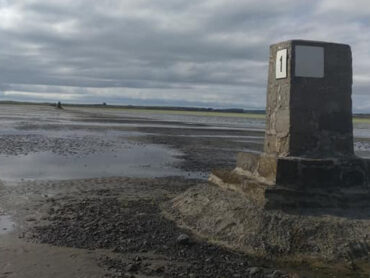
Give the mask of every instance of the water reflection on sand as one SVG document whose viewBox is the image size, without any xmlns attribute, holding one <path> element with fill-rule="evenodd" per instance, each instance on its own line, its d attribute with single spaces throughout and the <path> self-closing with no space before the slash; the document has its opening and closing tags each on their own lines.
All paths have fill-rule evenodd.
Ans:
<svg viewBox="0 0 370 278">
<path fill-rule="evenodd" d="M 124 176 L 131 177 L 162 177 L 171 175 L 178 176 L 194 177 L 198 178 L 204 176 L 199 173 L 188 173 L 175 167 L 180 161 L 181 153 L 159 145 L 126 145 L 125 149 L 106 152 L 93 153 L 85 155 L 65 156 L 49 152 L 40 152 L 14 156 L 4 155 L 0 155 L 0 175 L 3 180 L 11 181 L 18 180 L 57 179 L 71 179 L 97 177 Z"/>
</svg>

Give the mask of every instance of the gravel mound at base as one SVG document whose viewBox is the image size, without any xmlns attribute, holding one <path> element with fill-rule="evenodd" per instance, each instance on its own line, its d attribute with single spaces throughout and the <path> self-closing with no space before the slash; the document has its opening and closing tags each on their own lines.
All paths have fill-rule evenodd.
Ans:
<svg viewBox="0 0 370 278">
<path fill-rule="evenodd" d="M 176 221 L 179 225 L 190 229 L 199 235 L 207 238 L 239 251 L 254 255 L 280 260 L 293 261 L 301 261 L 342 262 L 353 267 L 357 260 L 365 261 L 369 266 L 370 250 L 370 211 L 310 210 L 285 212 L 277 210 L 265 210 L 254 205 L 238 193 L 211 185 L 202 185 L 191 188 L 170 201 L 165 205 L 164 209 L 169 216 Z"/>
</svg>

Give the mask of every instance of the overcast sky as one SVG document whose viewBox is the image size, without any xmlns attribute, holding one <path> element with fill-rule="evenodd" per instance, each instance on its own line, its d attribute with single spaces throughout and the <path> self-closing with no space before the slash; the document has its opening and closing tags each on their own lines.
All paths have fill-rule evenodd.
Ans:
<svg viewBox="0 0 370 278">
<path fill-rule="evenodd" d="M 268 51 L 270 44 L 289 39 L 321 40 L 345 43 L 352 45 L 354 74 L 353 103 L 355 111 L 370 111 L 370 4 L 368 0 L 301 0 L 134 0 L 0 0 L 0 100 L 50 101 L 121 104 L 259 108 L 265 108 Z"/>
</svg>

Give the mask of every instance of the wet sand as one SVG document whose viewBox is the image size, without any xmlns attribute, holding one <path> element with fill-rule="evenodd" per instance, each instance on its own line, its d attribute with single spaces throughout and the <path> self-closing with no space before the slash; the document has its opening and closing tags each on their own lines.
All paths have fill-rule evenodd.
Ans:
<svg viewBox="0 0 370 278">
<path fill-rule="evenodd" d="M 235 154 L 240 151 L 261 151 L 263 144 L 263 120 L 210 118 L 185 115 L 166 115 L 152 112 L 124 111 L 114 109 L 70 108 L 59 110 L 52 107 L 31 105 L 1 105 L 0 114 L 0 277 L 248 277 L 249 273 L 254 273 L 260 277 L 300 277 L 296 272 L 305 273 L 306 277 L 312 277 L 309 272 L 301 268 L 277 271 L 278 267 L 267 261 L 258 260 L 209 243 L 188 231 L 178 227 L 170 220 L 163 216 L 161 206 L 169 200 L 189 188 L 206 182 L 209 172 L 215 168 L 232 168 L 235 164 Z M 367 138 L 358 141 L 363 154 L 369 154 L 366 146 Z"/>
</svg>

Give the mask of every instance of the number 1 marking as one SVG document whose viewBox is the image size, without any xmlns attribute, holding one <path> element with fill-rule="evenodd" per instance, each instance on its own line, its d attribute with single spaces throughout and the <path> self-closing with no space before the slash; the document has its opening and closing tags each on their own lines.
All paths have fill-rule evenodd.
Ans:
<svg viewBox="0 0 370 278">
<path fill-rule="evenodd" d="M 283 70 L 283 68 L 282 61 L 283 63 L 283 58 L 284 57 L 280 56 L 280 72 L 284 71 Z"/>
<path fill-rule="evenodd" d="M 278 50 L 276 54 L 275 67 L 275 77 L 276 79 L 285 78 L 287 77 L 287 49 L 280 49 L 282 50 Z"/>
</svg>

